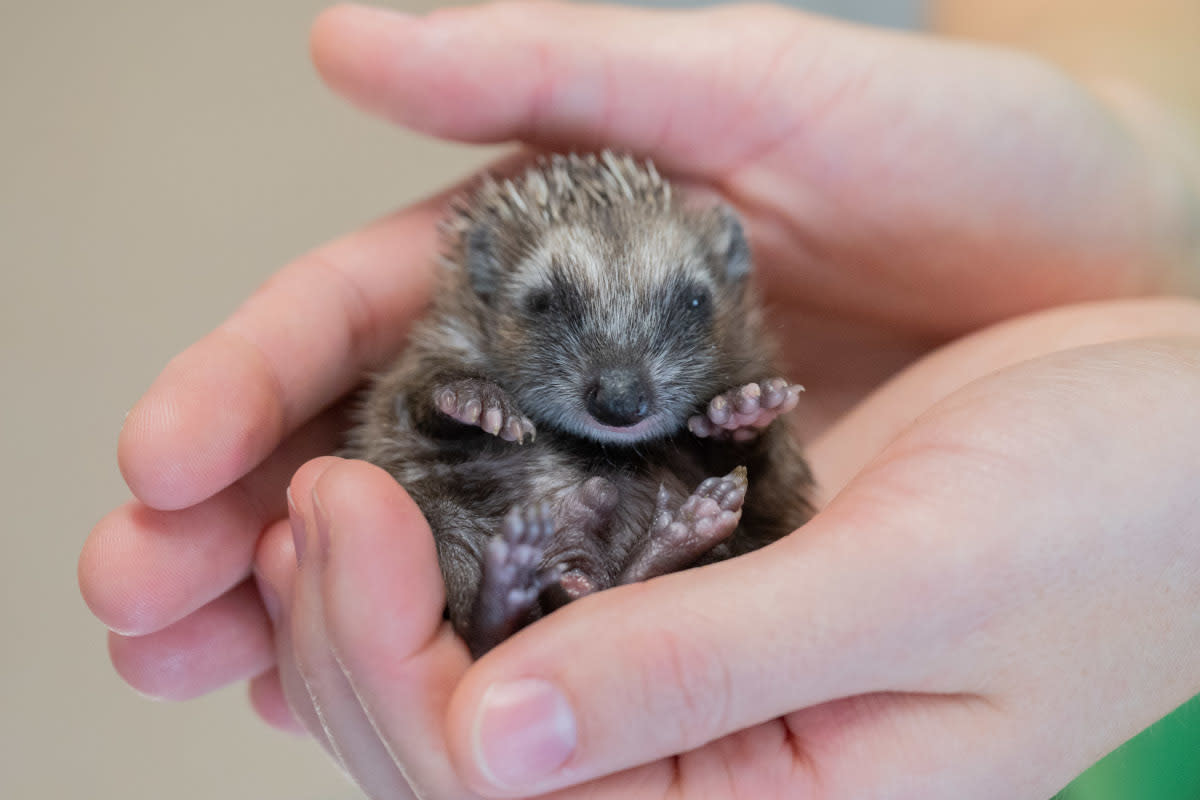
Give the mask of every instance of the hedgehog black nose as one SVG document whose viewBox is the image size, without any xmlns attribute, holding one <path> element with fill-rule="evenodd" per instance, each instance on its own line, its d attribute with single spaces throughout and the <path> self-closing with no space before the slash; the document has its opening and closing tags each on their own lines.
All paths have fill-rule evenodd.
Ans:
<svg viewBox="0 0 1200 800">
<path fill-rule="evenodd" d="M 628 369 L 609 369 L 600 371 L 587 391 L 585 399 L 588 411 L 595 419 L 604 424 L 616 427 L 629 427 L 648 417 L 650 413 L 650 393 L 647 384 L 636 371 Z"/>
</svg>

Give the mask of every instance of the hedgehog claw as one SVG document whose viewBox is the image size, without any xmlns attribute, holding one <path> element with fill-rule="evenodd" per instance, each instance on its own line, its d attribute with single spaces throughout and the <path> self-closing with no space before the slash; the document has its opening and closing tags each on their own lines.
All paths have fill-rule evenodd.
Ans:
<svg viewBox="0 0 1200 800">
<path fill-rule="evenodd" d="M 692 416 L 688 421 L 688 428 L 696 437 L 747 442 L 757 437 L 758 433 L 781 415 L 788 412 L 797 405 L 802 386 L 789 383 L 783 378 L 772 378 L 759 383 L 751 383 L 718 395 L 711 400 L 704 413 Z"/>
<path fill-rule="evenodd" d="M 537 433 L 532 422 L 520 412 L 516 405 L 500 387 L 491 382 L 477 379 L 463 379 L 435 388 L 433 395 L 434 406 L 443 414 L 465 425 L 477 427 L 487 433 L 507 441 L 524 444 L 527 438 L 532 443 Z"/>
</svg>

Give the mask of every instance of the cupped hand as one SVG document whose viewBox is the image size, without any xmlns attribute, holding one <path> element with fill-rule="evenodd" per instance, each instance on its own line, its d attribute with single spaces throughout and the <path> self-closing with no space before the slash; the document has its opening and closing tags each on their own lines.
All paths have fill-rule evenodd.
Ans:
<svg viewBox="0 0 1200 800">
<path fill-rule="evenodd" d="M 478 142 L 520 140 L 547 149 L 616 146 L 653 157 L 661 170 L 717 188 L 745 215 L 771 296 L 788 310 L 867 321 L 913 335 L 949 336 L 1032 308 L 1129 293 L 1196 286 L 1195 191 L 1172 154 L 1149 149 L 1139 127 L 1083 85 L 1028 54 L 837 23 L 778 7 L 738 5 L 687 13 L 543 3 L 504 3 L 480 8 L 442 10 L 421 19 L 353 6 L 334 9 L 319 19 L 312 35 L 316 65 L 330 85 L 366 109 L 439 137 Z"/>
<path fill-rule="evenodd" d="M 281 527 L 263 540 L 259 555 L 261 581 L 277 603 L 279 660 L 292 706 L 372 797 L 441 797 L 784 797 L 1003 798 L 1049 796 L 1098 757 L 1200 689 L 1200 540 L 1195 476 L 1200 460 L 1200 306 L 1181 300 L 1097 304 L 1048 312 L 990 329 L 940 351 L 908 370 L 856 409 L 854 424 L 835 427 L 814 447 L 815 467 L 841 489 L 802 531 L 755 554 L 586 597 L 523 630 L 475 664 L 442 618 L 440 576 L 431 536 L 417 509 L 385 472 L 361 463 L 322 458 L 305 466 L 292 482 L 292 524 L 302 552 L 297 570 L 293 537 Z"/>
<path fill-rule="evenodd" d="M 419 130 L 466 141 L 520 140 L 539 148 L 617 147 L 654 158 L 663 170 L 727 194 L 744 214 L 787 349 L 788 374 L 810 386 L 812 429 L 821 429 L 896 369 L 943 339 L 1020 312 L 1062 302 L 1192 287 L 1186 236 L 1187 187 L 1123 120 L 1066 77 L 1024 56 L 840 25 L 780 9 L 749 7 L 678 14 L 538 3 L 443 11 L 422 20 L 348 6 L 323 15 L 314 32 L 314 57 L 330 84 L 359 103 Z M 256 540 L 284 517 L 283 489 L 298 465 L 335 447 L 343 422 L 336 405 L 367 370 L 393 355 L 428 296 L 435 230 L 446 199 L 440 196 L 327 246 L 283 269 L 217 330 L 173 360 L 127 418 L 118 455 L 135 499 L 99 523 L 80 558 L 80 582 L 89 605 L 110 628 L 113 662 L 132 685 L 157 696 L 186 697 L 256 673 L 253 696 L 266 717 L 285 725 L 267 618 L 249 577 Z"/>
</svg>

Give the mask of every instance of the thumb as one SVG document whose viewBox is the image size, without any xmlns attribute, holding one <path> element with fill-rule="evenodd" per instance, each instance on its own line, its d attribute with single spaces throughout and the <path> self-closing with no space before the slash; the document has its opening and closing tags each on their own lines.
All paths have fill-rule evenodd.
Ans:
<svg viewBox="0 0 1200 800">
<path fill-rule="evenodd" d="M 870 497 L 853 502 L 853 486 L 799 534 L 737 559 L 599 593 L 555 612 L 487 654 L 464 678 L 451 702 L 447 734 L 460 775 L 480 794 L 538 794 L 693 750 L 722 737 L 800 709 L 851 696 L 884 691 L 922 691 L 947 627 L 970 625 L 971 611 L 948 605 L 937 591 L 913 592 L 913 587 L 931 587 L 949 566 L 936 555 L 913 556 L 912 520 L 895 522 Z"/>
<path fill-rule="evenodd" d="M 543 3 L 509 3 L 439 11 L 422 18 L 357 6 L 339 6 L 318 17 L 312 32 L 313 57 L 320 74 L 334 89 L 366 109 L 417 130 L 443 138 L 475 142 L 498 142 L 517 139 L 548 148 L 613 146 L 653 157 L 659 165 L 677 172 L 713 174 L 771 146 L 790 124 L 779 112 L 786 107 L 792 120 L 808 111 L 793 90 L 779 94 L 811 70 L 814 55 L 827 50 L 844 25 L 772 7 L 719 8 L 684 14 L 603 6 Z"/>
<path fill-rule="evenodd" d="M 377 788 L 392 780 L 396 795 L 407 796 L 395 779 L 397 768 L 418 796 L 467 797 L 453 773 L 443 746 L 442 718 L 450 688 L 471 663 L 465 648 L 442 619 L 443 587 L 433 538 L 416 505 L 388 473 L 363 461 L 334 462 L 313 486 L 310 517 L 316 530 L 301 560 L 301 573 L 307 559 L 321 575 L 308 585 L 315 595 L 308 603 L 321 611 L 318 620 L 298 622 L 297 627 L 318 627 L 318 635 L 298 644 L 298 660 L 311 666 L 305 680 L 319 705 L 325 730 L 340 740 L 349 770 L 372 797 L 394 796 Z M 339 683 L 347 684 L 350 692 L 337 692 Z M 313 675 L 313 663 L 326 673 Z M 318 652 L 302 653 L 302 646 Z"/>
<path fill-rule="evenodd" d="M 949 395 L 902 432 L 799 532 L 761 550 L 718 564 L 588 596 L 540 620 L 482 658 L 463 678 L 449 704 L 447 732 L 452 757 L 465 782 L 487 797 L 538 794 L 678 754 L 779 717 L 817 739 L 816 749 L 767 748 L 820 775 L 831 796 L 866 796 L 863 786 L 894 778 L 938 775 L 938 791 L 922 797 L 975 797 L 1004 770 L 1008 787 L 1023 781 L 1045 793 L 1145 723 L 1176 706 L 1194 690 L 1173 662 L 1196 643 L 1193 538 L 1182 534 L 1195 511 L 1194 399 L 1200 364 L 1191 338 L 1113 343 L 1065 351 L 996 372 Z M 743 752 L 720 776 L 731 778 L 756 755 Z M 1075 731 L 1069 752 L 1059 749 L 1061 725 Z M 1149 668 L 1156 680 L 1129 681 Z M 697 762 L 678 758 L 672 765 L 682 770 Z"/>
</svg>

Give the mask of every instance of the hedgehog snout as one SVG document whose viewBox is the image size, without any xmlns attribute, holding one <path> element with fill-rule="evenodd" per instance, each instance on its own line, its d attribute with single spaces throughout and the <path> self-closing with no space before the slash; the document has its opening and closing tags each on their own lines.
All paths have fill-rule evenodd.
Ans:
<svg viewBox="0 0 1200 800">
<path fill-rule="evenodd" d="M 585 391 L 585 403 L 588 411 L 595 419 L 603 424 L 616 427 L 630 427 L 644 420 L 653 412 L 653 397 L 647 381 L 637 370 L 628 368 L 611 368 L 600 370 Z"/>
</svg>

